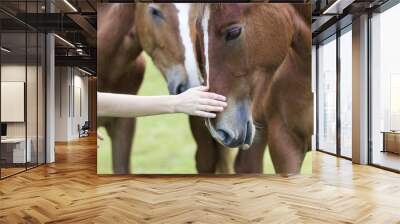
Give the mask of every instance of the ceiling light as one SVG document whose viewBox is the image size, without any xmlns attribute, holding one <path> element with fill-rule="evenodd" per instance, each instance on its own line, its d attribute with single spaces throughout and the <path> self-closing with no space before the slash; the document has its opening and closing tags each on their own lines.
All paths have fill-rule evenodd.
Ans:
<svg viewBox="0 0 400 224">
<path fill-rule="evenodd" d="M 84 73 L 90 76 L 94 75 L 93 74 L 85 70 L 78 67 L 78 71 L 79 70 Z"/>
<path fill-rule="evenodd" d="M 356 0 L 337 0 L 327 8 L 322 14 L 326 15 L 329 14 L 342 14 L 344 9 L 346 8 L 354 2 Z"/>
<path fill-rule="evenodd" d="M 73 48 L 75 48 L 75 45 L 65 39 L 60 36 L 56 34 L 53 35 L 63 42 L 69 46 Z"/>
<path fill-rule="evenodd" d="M 77 48 L 76 51 L 78 54 L 79 55 L 84 55 L 83 49 L 79 48 Z"/>
<path fill-rule="evenodd" d="M 63 0 L 65 4 L 67 4 L 74 12 L 78 12 L 78 10 L 67 0 Z"/>
<path fill-rule="evenodd" d="M 1 47 L 1 51 L 3 51 L 7 53 L 10 53 L 12 51 L 4 47 Z"/>
<path fill-rule="evenodd" d="M 337 0 L 332 4 L 325 10 L 324 11 L 322 14 L 326 14 L 331 13 L 332 8 L 333 9 L 336 9 L 337 6 L 340 1 L 341 0 Z"/>
</svg>

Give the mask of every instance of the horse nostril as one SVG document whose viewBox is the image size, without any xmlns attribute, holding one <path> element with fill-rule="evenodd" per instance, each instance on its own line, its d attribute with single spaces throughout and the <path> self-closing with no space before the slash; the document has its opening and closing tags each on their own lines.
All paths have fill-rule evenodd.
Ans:
<svg viewBox="0 0 400 224">
<path fill-rule="evenodd" d="M 250 145 L 252 140 L 251 138 L 252 136 L 252 128 L 251 124 L 252 125 L 250 121 L 248 121 L 246 125 L 246 133 L 244 141 L 244 144 L 246 144 Z"/>
<path fill-rule="evenodd" d="M 219 129 L 218 128 L 217 133 L 219 136 L 221 142 L 227 145 L 229 145 L 230 141 L 231 143 L 232 138 L 227 132 L 221 129 Z"/>
<path fill-rule="evenodd" d="M 183 84 L 179 84 L 176 89 L 176 93 L 179 94 L 184 92 L 185 90 L 185 86 Z"/>
</svg>

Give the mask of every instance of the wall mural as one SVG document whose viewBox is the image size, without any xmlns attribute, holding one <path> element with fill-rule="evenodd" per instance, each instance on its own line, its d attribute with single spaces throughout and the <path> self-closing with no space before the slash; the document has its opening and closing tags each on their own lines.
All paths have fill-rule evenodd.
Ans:
<svg viewBox="0 0 400 224">
<path fill-rule="evenodd" d="M 206 174 L 277 173 L 283 175 L 302 173 L 311 173 L 311 138 L 313 131 L 313 95 L 311 89 L 311 8 L 309 4 L 253 3 L 210 4 L 194 3 L 106 3 L 98 5 L 98 122 L 98 174 L 191 174 L 195 173 Z M 139 110 L 146 102 L 133 105 L 126 103 L 131 95 L 148 96 L 160 96 L 169 94 L 184 99 L 187 107 L 164 115 L 133 117 L 118 115 L 129 110 Z M 132 98 L 133 102 L 138 99 L 149 99 L 147 106 L 152 108 L 161 103 L 154 99 L 170 99 L 172 98 Z M 101 94 L 113 100 L 107 105 Z M 135 111 L 130 114 L 150 115 L 160 113 L 140 113 Z M 192 105 L 198 107 L 197 111 L 191 112 Z M 198 102 L 194 99 L 200 95 Z"/>
</svg>

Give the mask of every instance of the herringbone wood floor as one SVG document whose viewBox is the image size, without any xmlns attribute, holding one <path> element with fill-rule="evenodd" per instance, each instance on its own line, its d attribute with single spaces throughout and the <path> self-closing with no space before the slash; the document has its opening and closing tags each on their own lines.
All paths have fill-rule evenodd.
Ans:
<svg viewBox="0 0 400 224">
<path fill-rule="evenodd" d="M 314 174 L 309 176 L 299 176 L 287 178 L 272 176 L 213 177 L 179 176 L 96 176 L 96 145 L 94 137 L 66 145 L 58 145 L 55 164 L 40 167 L 10 178 L 0 181 L 0 223 L 165 223 L 374 223 L 400 223 L 400 175 L 381 170 L 373 167 L 353 165 L 348 161 L 320 153 L 314 153 Z"/>
</svg>

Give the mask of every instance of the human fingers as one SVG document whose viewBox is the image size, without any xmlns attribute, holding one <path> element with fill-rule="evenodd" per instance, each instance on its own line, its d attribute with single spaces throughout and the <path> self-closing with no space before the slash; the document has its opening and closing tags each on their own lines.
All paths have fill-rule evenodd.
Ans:
<svg viewBox="0 0 400 224">
<path fill-rule="evenodd" d="M 203 91 L 208 91 L 209 87 L 205 86 L 199 86 L 191 88 L 194 90 Z"/>
<path fill-rule="evenodd" d="M 210 99 L 218 100 L 222 101 L 226 101 L 226 97 L 215 93 L 209 92 L 203 92 L 201 95 L 202 97 Z"/>
<path fill-rule="evenodd" d="M 220 112 L 224 110 L 224 108 L 219 106 L 214 106 L 204 105 L 200 105 L 196 108 L 199 110 L 207 112 Z"/>
<path fill-rule="evenodd" d="M 226 107 L 227 105 L 227 103 L 222 101 L 211 99 L 200 99 L 200 104 L 204 105 L 217 106 L 222 107 Z"/>
<path fill-rule="evenodd" d="M 197 110 L 199 111 L 195 111 L 194 115 L 199 116 L 205 118 L 215 118 L 216 116 L 216 114 L 208 112 L 201 111 Z"/>
</svg>

